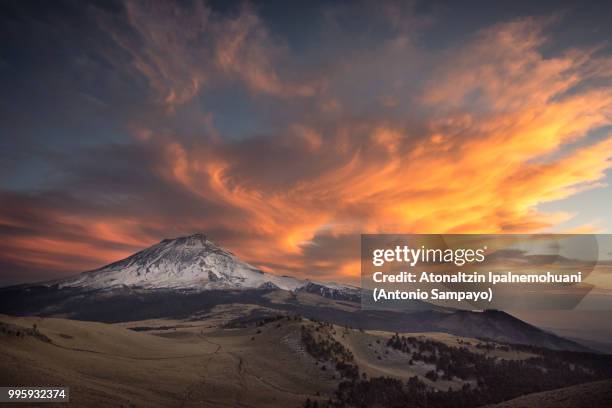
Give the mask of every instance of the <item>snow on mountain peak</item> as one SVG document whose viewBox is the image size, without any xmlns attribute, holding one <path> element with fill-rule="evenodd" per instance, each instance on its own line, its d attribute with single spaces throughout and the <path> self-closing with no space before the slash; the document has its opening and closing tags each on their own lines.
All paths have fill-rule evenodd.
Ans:
<svg viewBox="0 0 612 408">
<path fill-rule="evenodd" d="M 236 289 L 277 287 L 286 290 L 296 290 L 308 283 L 292 277 L 280 276 L 264 272 L 240 260 L 233 254 L 216 245 L 203 234 L 198 233 L 193 235 L 171 239 L 165 239 L 158 243 L 124 259 L 113 263 L 96 270 L 85 272 L 77 276 L 58 282 L 59 287 L 95 288 L 99 289 L 120 286 L 130 286 L 148 288 L 166 288 L 204 290 L 209 289 Z"/>
</svg>

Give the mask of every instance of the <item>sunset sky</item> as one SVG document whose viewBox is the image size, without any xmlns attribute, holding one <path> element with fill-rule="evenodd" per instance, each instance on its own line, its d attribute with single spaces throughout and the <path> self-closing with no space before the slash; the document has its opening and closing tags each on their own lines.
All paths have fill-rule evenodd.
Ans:
<svg viewBox="0 0 612 408">
<path fill-rule="evenodd" d="M 441 233 L 612 232 L 612 7 L 594 2 L 365 2 L 338 4 L 331 2 L 158 2 L 2 1 L 0 13 L 0 285 L 52 279 L 96 268 L 167 238 L 199 232 L 263 270 L 315 279 L 356 282 L 359 274 L 359 233 Z"/>
</svg>

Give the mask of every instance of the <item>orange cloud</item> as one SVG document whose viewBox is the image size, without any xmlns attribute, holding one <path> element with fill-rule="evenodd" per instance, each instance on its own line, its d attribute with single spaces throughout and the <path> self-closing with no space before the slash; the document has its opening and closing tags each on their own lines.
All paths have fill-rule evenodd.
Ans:
<svg viewBox="0 0 612 408">
<path fill-rule="evenodd" d="M 541 21 L 526 19 L 498 25 L 479 33 L 463 47 L 431 57 L 436 65 L 427 74 L 426 87 L 412 96 L 415 111 L 423 112 L 418 126 L 405 125 L 380 113 L 359 119 L 342 115 L 332 125 L 308 114 L 277 135 L 240 140 L 208 139 L 203 142 L 149 136 L 141 139 L 141 145 L 162 150 L 152 171 L 203 209 L 180 219 L 180 228 L 174 228 L 178 217 L 156 219 L 145 233 L 137 217 L 83 218 L 84 230 L 108 244 L 121 244 L 121 249 L 96 250 L 99 246 L 67 240 L 14 240 L 3 247 L 23 258 L 28 254 L 40 260 L 40 265 L 59 267 L 66 261 L 55 258 L 77 252 L 92 263 L 111 261 L 142 243 L 154 243 L 153 231 L 216 231 L 226 237 L 222 243 L 254 265 L 281 273 L 356 281 L 358 274 L 358 245 L 353 237 L 361 233 L 467 233 L 530 232 L 550 229 L 570 215 L 542 213 L 538 205 L 568 197 L 585 189 L 600 186 L 612 164 L 612 137 L 608 134 L 591 141 L 591 132 L 611 125 L 612 93 L 608 82 L 593 87 L 593 80 L 612 76 L 612 65 L 592 50 L 572 50 L 555 57 L 545 57 L 539 49 L 547 41 Z M 216 67 L 243 80 L 250 89 L 280 97 L 317 96 L 313 89 L 280 80 L 266 46 L 269 40 L 258 19 L 247 13 L 226 24 L 222 33 L 217 30 Z M 178 61 L 198 64 L 180 45 L 165 61 L 158 52 L 135 62 L 169 104 L 190 100 L 209 76 L 193 67 L 186 74 Z M 167 39 L 138 21 L 135 8 L 130 13 L 140 32 L 169 53 Z M 332 100 L 345 111 L 353 102 L 329 89 L 315 105 Z M 201 10 L 203 22 L 208 25 L 207 14 Z"/>
<path fill-rule="evenodd" d="M 317 176 L 297 175 L 294 183 L 280 191 L 267 187 L 264 180 L 246 182 L 242 174 L 236 173 L 231 159 L 202 165 L 195 151 L 189 158 L 191 174 L 187 182 L 183 176 L 174 178 L 194 192 L 239 210 L 245 215 L 234 228 L 251 229 L 263 239 L 257 248 L 235 248 L 255 263 L 275 256 L 278 263 L 291 262 L 319 237 L 370 232 L 520 232 L 544 230 L 567 218 L 565 214 L 546 214 L 537 210 L 539 204 L 567 197 L 601 182 L 611 165 L 612 138 L 577 148 L 574 143 L 587 137 L 590 131 L 610 124 L 612 97 L 609 88 L 589 90 L 571 89 L 588 79 L 593 71 L 586 54 L 572 51 L 565 57 L 547 59 L 537 52 L 544 40 L 535 21 L 528 19 L 498 26 L 481 34 L 463 51 L 451 56 L 432 83 L 423 95 L 424 105 L 440 104 L 429 123 L 431 134 L 424 138 L 415 138 L 402 129 L 373 124 L 366 139 L 358 137 L 360 129 L 350 127 L 315 139 L 320 155 L 312 159 L 334 163 Z M 481 91 L 481 102 L 487 104 L 483 113 L 466 98 L 476 91 Z M 305 274 L 319 262 L 298 264 Z M 339 267 L 346 274 L 353 259 Z M 181 167 L 181 161 L 175 161 L 173 167 Z M 351 268 L 354 277 L 359 271 Z"/>
</svg>

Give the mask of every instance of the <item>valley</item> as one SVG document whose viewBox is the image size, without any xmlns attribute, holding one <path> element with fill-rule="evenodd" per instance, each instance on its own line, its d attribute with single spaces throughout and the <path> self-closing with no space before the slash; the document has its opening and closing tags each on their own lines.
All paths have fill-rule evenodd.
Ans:
<svg viewBox="0 0 612 408">
<path fill-rule="evenodd" d="M 154 319 L 110 324 L 54 318 L 0 316 L 0 383 L 24 386 L 46 385 L 71 386 L 71 400 L 76 406 L 93 407 L 112 406 L 135 407 L 164 406 L 255 407 L 279 407 L 325 406 L 338 407 L 362 406 L 357 401 L 369 401 L 366 406 L 388 406 L 382 396 L 415 394 L 430 401 L 430 406 L 443 406 L 444 395 L 455 400 L 467 390 L 475 392 L 488 386 L 468 361 L 464 373 L 456 361 L 453 373 L 444 368 L 444 356 L 459 352 L 465 358 L 502 365 L 495 375 L 504 376 L 503 363 L 519 367 L 546 367 L 549 379 L 559 375 L 559 382 L 542 383 L 535 388 L 597 381 L 609 373 L 584 353 L 548 354 L 546 362 L 542 359 L 544 349 L 516 346 L 436 332 L 420 333 L 395 333 L 354 328 L 322 322 L 251 305 L 229 304 L 215 307 L 205 314 L 186 319 Z M 585 372 L 577 371 L 575 376 L 563 374 L 565 364 L 584 364 Z M 521 388 L 513 388 L 508 395 L 522 395 Z M 464 406 L 478 406 L 466 399 Z M 603 364 L 612 366 L 606 357 Z"/>
</svg>

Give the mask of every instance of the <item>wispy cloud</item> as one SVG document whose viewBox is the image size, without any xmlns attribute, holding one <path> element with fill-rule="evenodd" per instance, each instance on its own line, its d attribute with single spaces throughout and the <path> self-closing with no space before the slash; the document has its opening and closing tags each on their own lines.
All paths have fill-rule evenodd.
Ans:
<svg viewBox="0 0 612 408">
<path fill-rule="evenodd" d="M 2 262 L 15 269 L 71 272 L 97 266 L 167 236 L 203 230 L 253 264 L 278 272 L 332 279 L 354 279 L 358 274 L 358 234 L 369 232 L 522 232 L 548 230 L 570 216 L 562 213 L 549 214 L 538 210 L 538 204 L 561 199 L 601 184 L 612 164 L 612 139 L 609 135 L 593 140 L 590 133 L 610 125 L 612 103 L 610 58 L 593 49 L 571 48 L 547 56 L 542 47 L 556 40 L 548 32 L 555 19 L 521 18 L 487 27 L 448 50 L 431 50 L 419 45 L 406 22 L 417 21 L 414 15 L 399 22 L 393 13 L 381 13 L 391 32 L 373 49 L 355 39 L 357 51 L 336 46 L 336 54 L 327 52 L 341 27 L 322 27 L 319 35 L 328 42 L 307 52 L 317 66 L 298 66 L 296 53 L 272 33 L 254 8 L 246 6 L 223 16 L 198 3 L 185 8 L 163 3 L 127 2 L 123 19 L 102 14 L 99 18 L 116 47 L 130 57 L 116 61 L 116 65 L 146 79 L 151 91 L 150 101 L 163 108 L 131 119 L 128 130 L 136 137 L 127 144 L 89 150 L 90 163 L 72 158 L 61 164 L 72 175 L 70 181 L 39 193 L 5 193 L 0 219 Z M 237 83 L 247 91 L 254 110 L 276 125 L 254 130 L 246 139 L 227 138 L 215 125 L 219 119 L 203 109 L 198 99 Z M 186 124 L 197 124 L 197 131 L 182 132 Z"/>
<path fill-rule="evenodd" d="M 157 101 L 171 108 L 188 102 L 198 96 L 199 92 L 208 85 L 215 86 L 221 81 L 241 81 L 252 91 L 284 97 L 305 97 L 315 94 L 315 85 L 304 83 L 295 83 L 280 77 L 277 68 L 286 56 L 286 50 L 282 43 L 271 38 L 264 24 L 246 2 L 237 12 L 228 16 L 215 13 L 202 2 L 197 1 L 182 5 L 170 2 L 150 2 L 126 1 L 124 19 L 113 15 L 99 14 L 99 21 L 121 49 L 128 53 L 131 67 L 148 80 Z"/>
</svg>

